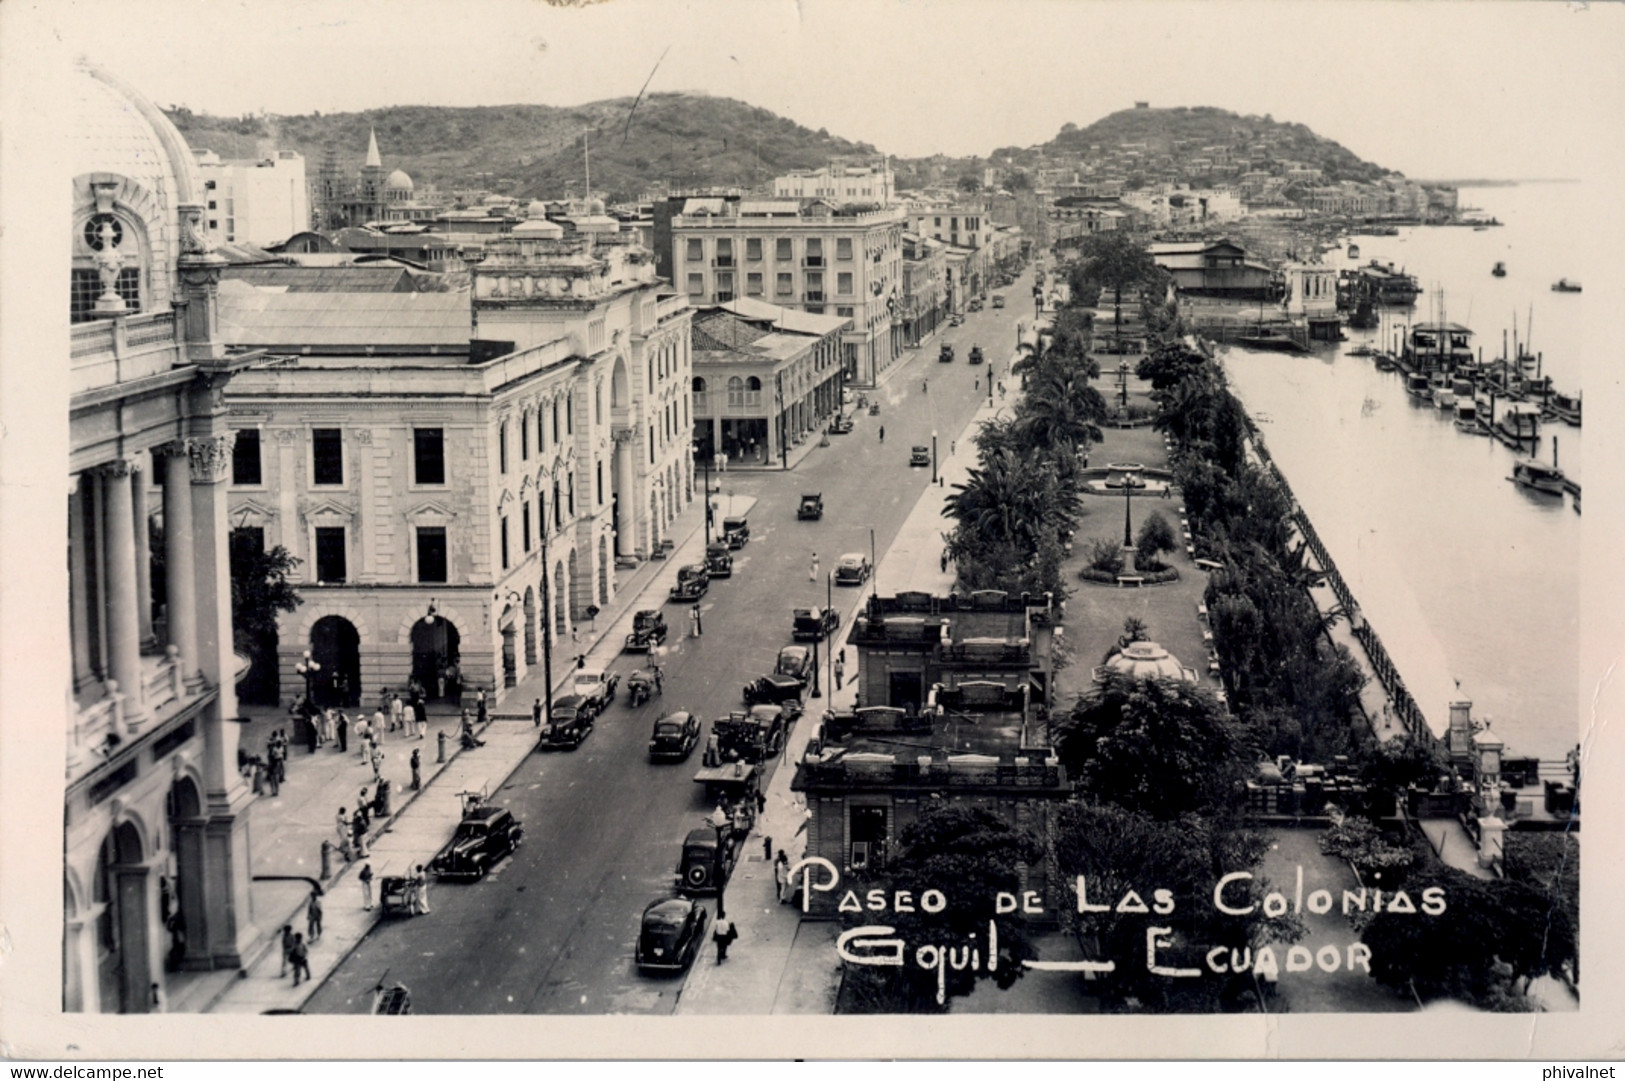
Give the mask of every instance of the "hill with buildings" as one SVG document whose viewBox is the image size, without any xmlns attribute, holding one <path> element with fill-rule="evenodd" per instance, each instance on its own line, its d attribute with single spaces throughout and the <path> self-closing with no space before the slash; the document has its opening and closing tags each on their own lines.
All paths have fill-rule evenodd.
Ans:
<svg viewBox="0 0 1625 1081">
<path fill-rule="evenodd" d="M 874 148 L 809 129 L 771 112 L 733 99 L 693 93 L 660 93 L 642 99 L 621 98 L 568 107 L 517 105 L 466 108 L 402 106 L 351 113 L 221 118 L 174 107 L 167 112 L 194 149 L 210 149 L 223 158 L 267 157 L 279 150 L 294 150 L 305 156 L 308 176 L 315 177 L 329 148 L 336 154 L 341 176 L 354 176 L 364 161 L 369 131 L 375 129 L 385 168 L 405 170 L 417 185 L 432 184 L 442 190 L 478 186 L 521 197 L 559 198 L 584 192 L 589 163 L 593 190 L 616 201 L 634 199 L 651 188 L 727 186 L 749 187 L 792 169 L 817 167 L 838 156 L 875 156 Z"/>
</svg>

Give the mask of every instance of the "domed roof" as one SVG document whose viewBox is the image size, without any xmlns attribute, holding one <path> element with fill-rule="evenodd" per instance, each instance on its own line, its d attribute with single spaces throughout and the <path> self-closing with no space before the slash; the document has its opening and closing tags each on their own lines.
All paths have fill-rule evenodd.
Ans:
<svg viewBox="0 0 1625 1081">
<path fill-rule="evenodd" d="M 528 204 L 526 214 L 528 218 L 537 219 L 545 218 L 547 214 L 548 205 L 545 201 L 539 200 L 533 200 Z"/>
<path fill-rule="evenodd" d="M 159 200 L 170 223 L 175 220 L 174 209 L 178 204 L 201 202 L 203 187 L 193 154 L 176 127 L 151 101 L 106 71 L 81 58 L 75 66 L 72 91 L 73 122 L 68 127 L 70 168 L 73 177 L 99 172 L 120 174 L 140 184 Z"/>
<path fill-rule="evenodd" d="M 390 173 L 386 179 L 385 186 L 386 190 L 413 190 L 414 184 L 410 176 L 400 169 L 396 169 Z"/>
<path fill-rule="evenodd" d="M 1187 680 L 1191 678 L 1178 659 L 1155 642 L 1138 641 L 1130 644 L 1106 662 L 1106 667 L 1140 679 L 1159 678 L 1178 680 Z"/>
<path fill-rule="evenodd" d="M 586 212 L 590 215 L 600 215 L 605 213 L 605 205 L 602 200 L 595 198 L 589 198 L 586 204 Z"/>
</svg>

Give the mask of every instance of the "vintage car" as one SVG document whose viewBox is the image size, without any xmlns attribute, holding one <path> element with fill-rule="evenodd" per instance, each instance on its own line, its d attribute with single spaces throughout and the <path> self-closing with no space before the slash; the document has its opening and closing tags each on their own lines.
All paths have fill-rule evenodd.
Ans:
<svg viewBox="0 0 1625 1081">
<path fill-rule="evenodd" d="M 663 715 L 654 723 L 648 747 L 648 756 L 651 761 L 681 761 L 687 758 L 700 739 L 701 723 L 696 716 L 686 710 L 679 710 Z"/>
<path fill-rule="evenodd" d="M 847 553 L 840 556 L 834 574 L 834 583 L 840 585 L 861 585 L 870 577 L 871 569 L 869 557 L 862 553 Z"/>
<path fill-rule="evenodd" d="M 995 309 L 1001 309 L 1005 307 L 1005 297 L 1001 294 L 995 294 L 992 298 L 992 307 Z"/>
<path fill-rule="evenodd" d="M 741 549 L 749 542 L 750 532 L 748 521 L 745 517 L 725 517 L 722 522 L 723 533 L 729 548 L 733 550 Z"/>
<path fill-rule="evenodd" d="M 677 581 L 670 591 L 667 600 L 678 602 L 693 602 L 704 596 L 708 589 L 709 579 L 709 571 L 705 563 L 687 565 L 679 568 Z"/>
<path fill-rule="evenodd" d="M 602 714 L 614 700 L 620 677 L 614 673 L 594 669 L 580 668 L 575 671 L 572 684 L 574 694 L 582 698 L 595 714 Z"/>
<path fill-rule="evenodd" d="M 731 578 L 733 571 L 733 559 L 726 541 L 719 541 L 708 544 L 706 548 L 705 560 L 708 576 L 712 578 Z"/>
<path fill-rule="evenodd" d="M 944 363 L 952 362 L 955 358 L 955 351 L 951 344 L 945 343 L 940 347 L 939 354 L 939 362 Z"/>
<path fill-rule="evenodd" d="M 911 449 L 909 463 L 910 467 L 931 466 L 931 455 L 929 447 L 921 445 L 914 445 Z"/>
<path fill-rule="evenodd" d="M 785 676 L 806 681 L 810 679 L 813 665 L 811 651 L 806 646 L 786 646 L 780 650 L 774 670 L 774 675 Z"/>
<path fill-rule="evenodd" d="M 721 832 L 722 847 L 719 855 L 718 844 L 718 832 L 711 826 L 692 829 L 683 842 L 681 857 L 677 868 L 678 890 L 689 894 L 716 893 L 720 881 L 726 883 L 737 861 L 738 831 L 731 826 L 725 826 Z"/>
<path fill-rule="evenodd" d="M 578 748 L 592 731 L 595 713 L 580 695 L 567 695 L 555 700 L 547 726 L 543 729 L 539 742 L 539 748 L 545 750 Z"/>
<path fill-rule="evenodd" d="M 805 679 L 788 676 L 772 675 L 760 677 L 744 686 L 742 694 L 744 703 L 749 706 L 761 703 L 780 705 L 793 703 L 798 711 L 807 684 Z"/>
<path fill-rule="evenodd" d="M 963 314 L 955 313 L 950 318 L 950 325 L 954 327 L 963 326 L 964 322 Z"/>
<path fill-rule="evenodd" d="M 973 312 L 979 312 L 983 310 L 983 301 L 979 298 L 972 298 L 967 305 L 968 311 Z"/>
<path fill-rule="evenodd" d="M 782 750 L 792 725 L 800 715 L 800 699 L 792 699 L 787 705 L 755 704 L 745 711 L 731 711 L 728 717 L 714 720 L 711 726 L 712 733 L 716 738 L 718 756 L 722 763 L 738 761 L 754 765 L 771 758 Z"/>
<path fill-rule="evenodd" d="M 792 639 L 796 641 L 812 641 L 824 639 L 839 625 L 839 613 L 833 609 L 813 607 L 793 609 Z"/>
<path fill-rule="evenodd" d="M 836 417 L 831 423 L 828 430 L 832 434 L 847 434 L 853 431 L 854 425 L 851 419 L 847 416 L 843 414 Z"/>
<path fill-rule="evenodd" d="M 651 901 L 643 911 L 635 952 L 635 961 L 639 970 L 679 972 L 685 971 L 703 946 L 710 924 L 710 914 L 706 907 L 686 897 L 673 897 Z"/>
<path fill-rule="evenodd" d="M 972 347 L 969 357 L 969 364 L 974 365 L 981 365 L 984 361 L 984 354 L 982 349 L 979 345 Z"/>
<path fill-rule="evenodd" d="M 514 851 L 523 835 L 523 830 L 517 819 L 505 808 L 482 804 L 474 807 L 464 816 L 452 837 L 429 864 L 429 869 L 438 879 L 455 878 L 479 879 L 484 877 L 498 860 Z"/>
<path fill-rule="evenodd" d="M 823 511 L 823 503 L 821 493 L 805 493 L 801 497 L 797 513 L 798 520 L 814 520 L 821 519 Z"/>
<path fill-rule="evenodd" d="M 635 613 L 632 631 L 626 636 L 624 650 L 632 652 L 645 652 L 656 646 L 664 644 L 667 636 L 667 627 L 662 613 L 657 610 L 640 610 Z"/>
</svg>

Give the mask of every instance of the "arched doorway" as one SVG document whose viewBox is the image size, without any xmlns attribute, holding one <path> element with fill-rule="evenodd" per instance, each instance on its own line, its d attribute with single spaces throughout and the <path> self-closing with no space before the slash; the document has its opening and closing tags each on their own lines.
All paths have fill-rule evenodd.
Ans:
<svg viewBox="0 0 1625 1081">
<path fill-rule="evenodd" d="M 648 522 L 650 551 L 657 549 L 660 542 L 660 527 L 661 521 L 659 503 L 659 493 L 651 489 L 649 499 L 649 518 Z"/>
<path fill-rule="evenodd" d="M 204 912 L 205 822 L 200 794 L 192 779 L 182 775 L 172 784 L 167 800 L 171 845 L 175 855 L 176 874 L 173 884 L 166 880 L 160 882 L 160 920 L 168 935 L 165 963 L 166 972 L 195 967 L 208 967 L 208 948 L 201 919 Z M 202 958 L 202 963 L 188 963 L 188 958 Z"/>
<path fill-rule="evenodd" d="M 584 584 L 579 574 L 579 565 L 577 549 L 572 548 L 568 556 L 569 594 L 571 599 L 569 616 L 572 622 L 577 622 L 581 619 L 580 610 L 591 602 L 590 581 Z M 585 584 L 587 592 L 584 599 L 579 592 Z M 577 603 L 583 598 L 587 604 Z"/>
<path fill-rule="evenodd" d="M 505 609 L 499 621 L 499 628 L 502 639 L 502 664 L 503 686 L 510 689 L 517 685 L 517 654 L 516 650 L 518 633 L 516 625 L 517 611 L 511 605 Z"/>
<path fill-rule="evenodd" d="M 460 668 L 460 636 L 456 626 L 444 617 L 431 615 L 419 619 L 414 625 L 410 634 L 412 653 L 412 679 L 423 688 L 426 699 L 437 700 L 448 694 L 444 682 L 447 670 L 455 666 Z"/>
<path fill-rule="evenodd" d="M 106 837 L 99 852 L 92 900 L 99 906 L 96 931 L 98 993 L 101 1012 L 137 1013 L 149 1012 L 151 979 L 148 949 L 147 869 L 142 863 L 143 852 L 139 834 L 133 824 L 127 822 L 115 826 Z"/>
<path fill-rule="evenodd" d="M 601 534 L 599 540 L 598 563 L 598 604 L 601 608 L 608 605 L 610 599 L 609 594 L 609 575 L 610 557 L 607 536 Z"/>
<path fill-rule="evenodd" d="M 524 653 L 526 666 L 534 666 L 537 662 L 536 637 L 536 613 L 535 592 L 527 586 L 524 596 L 523 604 L 524 620 Z"/>
<path fill-rule="evenodd" d="M 310 633 L 310 647 L 313 659 L 320 664 L 325 677 L 325 687 L 318 685 L 317 697 L 321 704 L 351 709 L 359 703 L 361 694 L 359 636 L 353 624 L 341 616 L 326 616 L 316 622 Z"/>
</svg>

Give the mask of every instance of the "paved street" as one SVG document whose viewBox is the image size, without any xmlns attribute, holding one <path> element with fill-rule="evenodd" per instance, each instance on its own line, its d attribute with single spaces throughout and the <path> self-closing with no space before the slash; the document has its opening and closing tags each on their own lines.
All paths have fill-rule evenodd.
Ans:
<svg viewBox="0 0 1625 1081">
<path fill-rule="evenodd" d="M 931 470 L 907 465 L 911 445 L 929 446 L 935 429 L 942 459 L 986 396 L 988 367 L 966 364 L 971 345 L 980 344 L 1005 380 L 1018 321 L 1031 325 L 1030 275 L 1005 290 L 1011 307 L 969 315 L 964 326 L 944 330 L 895 367 L 879 391 L 881 415 L 858 414 L 855 430 L 816 450 L 791 471 L 713 474 L 720 491 L 753 498 L 751 543 L 736 555 L 734 578 L 714 581 L 702 607 L 704 635 L 688 639 L 684 606 L 670 605 L 665 696 L 634 711 L 625 707 L 624 691 L 578 751 L 529 755 L 492 797 L 518 815 L 527 832 L 520 850 L 481 883 L 433 887 L 430 917 L 380 922 L 306 1006 L 309 1012 L 366 1012 L 381 973 L 412 988 L 415 1011 L 426 1013 L 667 1013 L 674 1010 L 683 980 L 641 977 L 631 964 L 634 941 L 643 904 L 669 891 L 682 838 L 709 810 L 692 778 L 700 756 L 678 765 L 651 765 L 644 754 L 651 723 L 662 710 L 689 708 L 708 721 L 738 707 L 740 686 L 770 668 L 779 648 L 789 642 L 790 608 L 823 602 L 826 576 L 843 552 L 868 550 L 872 528 L 878 553 L 884 553 L 929 483 Z M 795 508 L 803 491 L 823 493 L 826 513 L 819 522 L 797 522 Z M 860 591 L 848 588 L 835 593 L 844 626 L 859 602 Z M 936 361 L 943 340 L 956 346 L 953 365 Z M 820 558 L 818 582 L 808 581 L 813 552 Z M 629 656 L 615 665 L 624 674 L 638 663 Z M 761 854 L 755 837 L 746 851 Z"/>
</svg>

